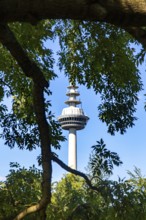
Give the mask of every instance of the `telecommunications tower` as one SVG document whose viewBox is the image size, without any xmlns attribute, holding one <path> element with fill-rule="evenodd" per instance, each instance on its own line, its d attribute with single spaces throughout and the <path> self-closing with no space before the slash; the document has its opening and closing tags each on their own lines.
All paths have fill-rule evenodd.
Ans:
<svg viewBox="0 0 146 220">
<path fill-rule="evenodd" d="M 68 89 L 67 94 L 65 94 L 69 97 L 68 100 L 64 103 L 68 105 L 68 107 L 64 108 L 63 108 L 61 116 L 58 117 L 58 121 L 60 122 L 62 129 L 67 130 L 69 130 L 68 145 L 68 166 L 74 169 L 77 169 L 77 138 L 76 131 L 84 129 L 89 118 L 85 115 L 83 109 L 75 106 L 81 104 L 81 101 L 76 99 L 76 97 L 80 95 L 77 89 L 78 89 L 78 86 L 75 86 L 71 84 L 67 87 Z"/>
</svg>

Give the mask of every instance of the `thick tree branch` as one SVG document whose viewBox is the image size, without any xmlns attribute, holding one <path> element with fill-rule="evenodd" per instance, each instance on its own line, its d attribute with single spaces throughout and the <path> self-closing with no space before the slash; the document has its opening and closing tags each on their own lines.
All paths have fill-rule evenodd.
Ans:
<svg viewBox="0 0 146 220">
<path fill-rule="evenodd" d="M 0 3 L 0 22 L 12 22 L 17 21 L 24 22 L 35 23 L 43 19 L 70 19 L 87 20 L 94 21 L 92 20 L 108 22 L 120 26 L 146 26 L 146 0 L 115 0 L 117 1 L 109 0 L 104 1 L 102 0 L 43 0 L 1 0 Z"/>
<path fill-rule="evenodd" d="M 125 29 L 145 47 L 145 43 L 141 37 L 143 34 L 140 30 L 142 27 L 146 26 L 146 0 L 115 0 L 117 1 L 108 0 L 104 1 L 100 0 L 75 0 L 77 1 L 71 0 L 26 0 L 0 0 L 0 22 L 4 22 L 4 23 L 17 21 L 22 22 L 28 22 L 34 24 L 44 19 L 73 19 L 77 20 L 100 21 L 107 22 Z M 6 27 L 4 28 L 1 24 L 1 32 L 5 31 Z M 32 62 L 29 66 L 29 69 L 34 68 Z M 24 57 L 24 63 L 26 62 Z M 138 36 L 139 33 L 141 36 Z M 2 34 L 4 37 L 4 33 Z"/>
<path fill-rule="evenodd" d="M 18 22 L 28 22 L 34 24 L 44 19 L 71 19 L 78 20 L 99 21 L 110 23 L 128 30 L 129 28 L 129 33 L 141 43 L 141 41 L 145 48 L 145 42 L 137 35 L 140 32 L 136 30 L 133 27 L 141 28 L 146 26 L 146 0 L 115 0 L 117 1 L 108 0 L 104 1 L 100 0 L 75 0 L 77 1 L 71 0 L 38 0 L 0 0 L 0 22 L 4 23 L 20 21 Z M 32 63 L 28 69 L 34 68 Z"/>
<path fill-rule="evenodd" d="M 51 157 L 53 161 L 57 163 L 59 165 L 65 170 L 73 174 L 81 177 L 84 178 L 89 187 L 93 190 L 100 192 L 99 188 L 96 188 L 98 187 L 92 185 L 91 181 L 89 179 L 85 174 L 81 172 L 71 168 L 68 166 L 62 161 L 57 157 L 53 155 Z"/>
<path fill-rule="evenodd" d="M 31 213 L 39 211 L 43 206 L 44 208 L 44 206 L 43 202 L 40 202 L 40 203 L 27 208 L 25 210 L 18 214 L 16 218 L 13 219 L 16 220 L 21 220 L 22 219 L 27 215 Z"/>
</svg>

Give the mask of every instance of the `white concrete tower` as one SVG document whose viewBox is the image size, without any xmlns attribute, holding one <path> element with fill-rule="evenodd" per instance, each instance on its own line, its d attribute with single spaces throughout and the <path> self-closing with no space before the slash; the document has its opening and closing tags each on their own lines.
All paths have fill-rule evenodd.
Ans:
<svg viewBox="0 0 146 220">
<path fill-rule="evenodd" d="M 67 101 L 65 102 L 69 107 L 64 108 L 62 111 L 62 112 L 61 116 L 58 117 L 58 121 L 59 121 L 61 125 L 64 130 L 69 130 L 68 145 L 68 166 L 74 169 L 77 169 L 77 138 L 76 131 L 79 130 L 84 129 L 89 118 L 85 115 L 82 108 L 76 107 L 78 105 L 82 102 L 76 99 L 77 96 L 79 96 L 78 87 L 79 86 L 74 86 L 70 84 L 68 87 L 68 91 L 66 95 L 69 97 Z"/>
</svg>

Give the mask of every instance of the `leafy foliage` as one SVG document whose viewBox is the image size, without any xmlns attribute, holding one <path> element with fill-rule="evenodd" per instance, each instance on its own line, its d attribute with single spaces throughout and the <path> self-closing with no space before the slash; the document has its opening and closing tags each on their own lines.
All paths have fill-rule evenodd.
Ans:
<svg viewBox="0 0 146 220">
<path fill-rule="evenodd" d="M 112 174 L 114 165 L 117 166 L 118 166 L 122 164 L 122 160 L 121 162 L 120 158 L 117 153 L 111 151 L 106 149 L 106 145 L 104 143 L 103 139 L 99 140 L 101 141 L 97 141 L 97 145 L 92 146 L 93 152 L 91 156 L 90 157 L 89 165 L 91 168 L 91 169 L 93 176 L 101 176 L 105 174 L 107 175 L 111 175 Z"/>
<path fill-rule="evenodd" d="M 35 148 L 40 146 L 40 141 L 39 137 L 38 126 L 36 122 L 36 116 L 34 115 L 34 111 L 32 89 L 32 81 L 26 77 L 17 63 L 6 49 L 0 44 L 1 52 L 1 58 L 3 61 L 0 65 L 0 87 L 1 85 L 0 96 L 1 105 L 0 112 L 1 115 L 0 120 L 1 132 L 0 136 L 5 140 L 5 144 L 12 148 L 17 145 L 21 149 L 26 149 L 31 150 Z M 37 26 L 33 26 L 29 24 L 25 24 L 21 23 L 10 24 L 11 29 L 14 33 L 18 41 L 22 47 L 27 53 L 31 60 L 35 61 L 49 82 L 56 77 L 56 75 L 53 70 L 54 59 L 52 55 L 52 51 L 45 46 L 44 42 L 49 39 L 53 41 L 53 36 L 52 27 L 54 24 L 54 20 L 50 21 L 46 21 L 40 22 Z M 65 140 L 63 139 L 60 125 L 56 121 L 52 113 L 49 109 L 51 108 L 51 104 L 48 100 L 48 96 L 50 96 L 51 92 L 49 88 L 44 91 L 44 93 L 46 98 L 45 102 L 46 106 L 46 113 L 48 121 L 51 127 L 52 137 L 52 145 L 56 148 L 60 147 L 59 141 Z M 4 105 L 6 101 L 7 96 L 12 103 L 12 105 L 8 108 Z"/>
<path fill-rule="evenodd" d="M 134 173 L 133 177 L 127 180 L 121 179 L 119 177 L 118 181 L 106 180 L 100 180 L 94 184 L 98 187 L 102 188 L 101 193 L 91 190 L 81 178 L 75 177 L 72 175 L 67 175 L 63 178 L 58 183 L 54 183 L 53 188 L 52 201 L 52 205 L 48 208 L 48 212 L 47 219 L 50 220 L 56 219 L 63 220 L 85 220 L 83 219 L 92 220 L 98 219 L 101 220 L 142 220 L 146 218 L 146 203 L 145 178 L 141 178 L 137 177 L 137 183 L 133 184 L 135 177 Z M 143 191 L 141 189 L 142 184 L 143 186 Z M 138 183 L 143 182 L 143 184 Z"/>
<path fill-rule="evenodd" d="M 132 127 L 136 119 L 133 115 L 136 110 L 135 105 L 137 104 L 138 98 L 137 93 L 142 89 L 142 85 L 138 69 L 136 65 L 136 59 L 135 50 L 131 47 L 132 39 L 124 31 L 107 24 L 94 22 L 74 21 L 66 20 L 68 21 L 59 21 L 55 31 L 58 34 L 61 47 L 60 56 L 60 61 L 59 65 L 61 69 L 64 67 L 67 75 L 69 76 L 70 80 L 74 82 L 76 80 L 80 83 L 85 85 L 89 88 L 93 87 L 96 93 L 99 93 L 101 98 L 101 103 L 98 108 L 99 112 L 99 118 L 107 124 L 109 133 L 113 134 L 117 131 L 119 131 L 123 134 L 128 127 Z"/>
<path fill-rule="evenodd" d="M 25 207 L 30 206 L 33 204 L 37 203 L 37 202 L 41 197 L 41 174 L 40 170 L 36 169 L 35 166 L 30 167 L 28 170 L 22 166 L 22 169 L 18 163 L 11 163 L 10 165 L 11 169 L 10 170 L 10 174 L 6 176 L 6 181 L 0 183 L 0 219 L 2 220 L 6 220 L 13 219 L 17 213 Z M 28 220 L 33 218 L 29 217 L 31 218 L 27 218 Z"/>
<path fill-rule="evenodd" d="M 98 189 L 102 191 L 92 191 L 82 178 L 69 174 L 65 175 L 60 181 L 52 184 L 52 202 L 47 209 L 47 220 L 93 220 L 97 219 L 102 220 L 144 220 L 146 217 L 146 179 L 142 175 L 139 169 L 135 167 L 134 173 L 129 171 L 129 180 L 119 179 L 117 181 L 100 179 L 94 183 Z M 6 181 L 0 183 L 0 220 L 11 220 L 19 210 L 36 203 L 41 198 L 41 172 L 33 166 L 28 169 L 22 167 L 17 163 L 10 163 L 10 173 L 7 177 Z M 38 212 L 25 218 L 29 220 L 33 219 L 40 220 L 41 213 Z"/>
<path fill-rule="evenodd" d="M 48 122 L 51 128 L 51 144 L 54 148 L 59 149 L 60 149 L 60 143 L 61 141 L 65 141 L 66 139 L 62 134 L 61 126 L 60 126 L 59 122 L 55 120 L 55 117 L 51 111 L 49 112 L 48 113 Z"/>
<path fill-rule="evenodd" d="M 83 191 L 82 187 L 83 183 L 83 182 L 80 178 L 75 176 L 71 174 L 69 174 L 63 178 L 62 179 L 59 183 L 53 185 L 53 192 L 52 203 L 50 207 L 48 209 L 48 218 L 46 218 L 52 220 L 59 219 L 68 219 L 69 216 L 72 210 L 79 204 L 83 203 L 82 193 Z"/>
</svg>

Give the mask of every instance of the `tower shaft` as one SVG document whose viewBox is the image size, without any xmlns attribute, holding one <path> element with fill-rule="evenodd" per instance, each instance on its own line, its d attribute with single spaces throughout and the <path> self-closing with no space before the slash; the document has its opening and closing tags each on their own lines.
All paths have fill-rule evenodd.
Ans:
<svg viewBox="0 0 146 220">
<path fill-rule="evenodd" d="M 74 169 L 77 169 L 77 142 L 76 129 L 72 128 L 69 129 L 68 144 L 68 166 Z"/>
</svg>

